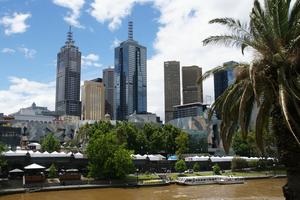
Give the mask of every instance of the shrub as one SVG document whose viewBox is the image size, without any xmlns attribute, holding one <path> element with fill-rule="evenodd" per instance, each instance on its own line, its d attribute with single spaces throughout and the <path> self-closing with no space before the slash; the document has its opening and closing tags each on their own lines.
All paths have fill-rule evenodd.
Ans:
<svg viewBox="0 0 300 200">
<path fill-rule="evenodd" d="M 178 160 L 175 164 L 175 170 L 178 172 L 184 172 L 187 168 L 184 160 Z"/>
<path fill-rule="evenodd" d="M 213 174 L 216 175 L 221 175 L 220 169 L 221 170 L 219 165 L 217 164 L 216 164 L 212 167 L 213 171 Z"/>
<path fill-rule="evenodd" d="M 200 167 L 199 163 L 195 163 L 193 166 L 194 173 L 195 172 L 199 172 L 200 171 Z"/>
<path fill-rule="evenodd" d="M 257 166 L 258 162 L 257 160 L 250 160 L 252 161 L 248 161 L 248 167 L 253 168 L 257 168 L 258 164 Z"/>
<path fill-rule="evenodd" d="M 268 167 L 269 164 L 269 167 L 271 162 L 267 160 L 261 159 L 259 161 L 258 159 L 257 165 L 257 169 L 262 170 L 266 170 Z"/>
<path fill-rule="evenodd" d="M 49 169 L 49 172 L 48 177 L 51 178 L 55 178 L 57 175 L 55 166 L 52 162 L 52 164 Z"/>
<path fill-rule="evenodd" d="M 231 164 L 231 168 L 233 171 L 235 170 L 244 169 L 242 168 L 247 168 L 248 166 L 248 164 L 246 160 L 242 158 L 238 157 L 234 157 L 236 158 L 233 158 Z"/>
</svg>

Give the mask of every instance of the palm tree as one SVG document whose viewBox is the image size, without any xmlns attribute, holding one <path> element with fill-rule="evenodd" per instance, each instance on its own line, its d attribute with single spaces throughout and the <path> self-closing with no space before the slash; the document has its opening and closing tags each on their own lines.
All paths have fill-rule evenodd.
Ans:
<svg viewBox="0 0 300 200">
<path fill-rule="evenodd" d="M 238 20 L 230 18 L 219 18 L 211 20 L 210 23 L 217 23 L 225 26 L 232 32 L 229 34 L 209 37 L 203 41 L 203 45 L 212 44 L 222 44 L 226 46 L 233 46 L 241 48 L 243 54 L 246 48 L 250 48 L 255 54 L 255 59 L 250 64 L 241 64 L 234 66 L 236 74 L 236 80 L 212 105 L 211 113 L 218 111 L 221 115 L 222 120 L 221 127 L 221 134 L 225 151 L 229 150 L 233 136 L 237 128 L 240 128 L 245 137 L 248 132 L 251 114 L 254 106 L 258 107 L 258 112 L 256 116 L 256 141 L 263 154 L 264 151 L 263 134 L 266 131 L 271 132 L 276 139 L 280 157 L 287 169 L 288 182 L 283 188 L 286 199 L 300 199 L 300 104 L 300 0 L 296 0 L 294 4 L 291 4 L 291 0 L 265 0 L 263 7 L 258 0 L 254 0 L 254 5 L 250 14 L 250 23 L 242 23 Z M 218 67 L 207 72 L 198 80 L 201 81 L 213 74 L 223 70 L 227 70 L 226 66 Z"/>
</svg>

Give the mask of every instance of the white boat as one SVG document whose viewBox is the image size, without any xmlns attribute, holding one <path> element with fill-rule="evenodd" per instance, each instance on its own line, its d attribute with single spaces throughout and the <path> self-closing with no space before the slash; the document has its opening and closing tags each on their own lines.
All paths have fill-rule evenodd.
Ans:
<svg viewBox="0 0 300 200">
<path fill-rule="evenodd" d="M 192 176 L 188 177 L 178 177 L 176 181 L 178 184 L 187 185 L 197 185 L 214 184 L 233 184 L 244 183 L 244 178 L 242 177 L 224 176 Z"/>
<path fill-rule="evenodd" d="M 218 176 L 192 176 L 188 177 L 178 177 L 176 182 L 179 184 L 186 185 L 195 185 L 212 184 L 216 184 L 218 179 Z"/>
<path fill-rule="evenodd" d="M 240 177 L 228 176 L 223 176 L 225 177 L 220 177 L 219 181 L 218 179 L 218 184 L 239 184 L 244 183 L 244 177 Z"/>
</svg>

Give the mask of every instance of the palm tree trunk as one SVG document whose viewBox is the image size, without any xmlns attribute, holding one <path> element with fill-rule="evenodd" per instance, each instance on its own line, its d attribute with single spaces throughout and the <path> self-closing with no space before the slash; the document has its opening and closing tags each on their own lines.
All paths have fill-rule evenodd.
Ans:
<svg viewBox="0 0 300 200">
<path fill-rule="evenodd" d="M 294 138 L 285 124 L 284 121 L 283 115 L 281 111 L 280 105 L 277 104 L 274 108 L 272 114 L 272 127 L 273 131 L 276 137 L 279 156 L 279 158 L 286 167 L 287 171 L 287 182 L 285 186 L 283 186 L 283 191 L 284 195 L 287 200 L 300 200 L 300 149 Z"/>
</svg>

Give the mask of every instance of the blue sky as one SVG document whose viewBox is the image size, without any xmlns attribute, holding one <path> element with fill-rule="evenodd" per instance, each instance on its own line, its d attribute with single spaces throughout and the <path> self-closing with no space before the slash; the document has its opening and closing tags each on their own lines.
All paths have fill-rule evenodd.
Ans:
<svg viewBox="0 0 300 200">
<path fill-rule="evenodd" d="M 54 109 L 55 90 L 56 56 L 60 49 L 64 44 L 69 25 L 73 27 L 74 38 L 82 53 L 82 81 L 102 76 L 102 69 L 114 64 L 114 46 L 127 38 L 127 22 L 131 19 L 134 23 L 134 39 L 148 48 L 148 110 L 157 113 L 164 119 L 163 78 L 163 62 L 169 60 L 179 60 L 182 66 L 193 65 L 198 65 L 205 71 L 230 60 L 243 61 L 250 61 L 251 53 L 242 56 L 239 50 L 213 46 L 203 47 L 202 42 L 207 36 L 221 33 L 225 31 L 222 27 L 207 24 L 210 19 L 227 16 L 241 19 L 247 21 L 253 1 L 225 0 L 227 1 L 213 0 L 208 1 L 202 0 L 21 0 L 0 0 L 0 112 L 7 114 L 18 111 L 19 108 L 30 106 L 32 102 Z M 204 85 L 204 100 L 209 101 L 209 97 L 213 98 L 213 83 L 209 79 Z"/>
</svg>

